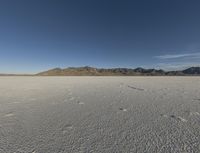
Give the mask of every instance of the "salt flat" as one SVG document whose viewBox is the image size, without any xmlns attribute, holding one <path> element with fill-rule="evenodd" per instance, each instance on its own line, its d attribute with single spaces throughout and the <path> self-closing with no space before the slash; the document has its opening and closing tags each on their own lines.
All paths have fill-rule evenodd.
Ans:
<svg viewBox="0 0 200 153">
<path fill-rule="evenodd" d="M 0 153 L 132 153 L 186 153 L 196 153 L 200 152 L 200 77 L 0 77 Z"/>
</svg>

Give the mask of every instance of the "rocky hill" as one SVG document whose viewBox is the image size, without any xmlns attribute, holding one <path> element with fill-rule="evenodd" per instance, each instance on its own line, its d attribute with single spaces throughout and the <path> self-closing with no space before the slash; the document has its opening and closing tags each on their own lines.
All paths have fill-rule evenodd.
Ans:
<svg viewBox="0 0 200 153">
<path fill-rule="evenodd" d="M 193 67 L 186 69 L 182 71 L 169 71 L 167 72 L 163 70 L 151 69 L 138 68 L 134 69 L 126 68 L 112 68 L 108 69 L 102 68 L 97 68 L 86 66 L 84 67 L 71 67 L 63 69 L 59 68 L 52 69 L 47 71 L 41 72 L 35 75 L 44 76 L 161 76 L 170 75 L 168 76 L 175 75 L 179 76 L 190 75 L 200 75 L 200 67 Z"/>
</svg>

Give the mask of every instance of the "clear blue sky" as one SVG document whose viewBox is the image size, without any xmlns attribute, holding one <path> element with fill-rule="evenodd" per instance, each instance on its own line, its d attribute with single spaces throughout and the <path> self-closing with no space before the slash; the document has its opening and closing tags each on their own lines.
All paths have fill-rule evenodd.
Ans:
<svg viewBox="0 0 200 153">
<path fill-rule="evenodd" d="M 87 65 L 97 67 L 126 67 L 133 68 L 138 67 L 172 69 L 179 69 L 190 66 L 200 66 L 200 0 L 102 0 L 8 0 L 0 0 L 0 73 L 33 73 L 56 67 L 81 66 Z"/>
</svg>

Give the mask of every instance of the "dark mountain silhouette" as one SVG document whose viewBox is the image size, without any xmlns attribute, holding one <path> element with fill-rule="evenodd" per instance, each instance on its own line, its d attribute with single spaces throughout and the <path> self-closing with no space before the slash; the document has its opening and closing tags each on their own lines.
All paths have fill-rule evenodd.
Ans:
<svg viewBox="0 0 200 153">
<path fill-rule="evenodd" d="M 186 69 L 182 71 L 166 71 L 159 69 L 160 70 L 154 69 L 148 69 L 140 68 L 140 67 L 135 69 L 125 68 L 107 68 L 109 69 L 101 68 L 97 68 L 86 66 L 84 67 L 71 67 L 63 69 L 59 68 L 52 69 L 47 71 L 41 72 L 35 75 L 42 76 L 174 76 L 195 75 L 200 75 L 200 67 L 193 67 Z"/>
<path fill-rule="evenodd" d="M 84 67 L 69 67 L 64 69 L 58 68 L 51 69 L 37 74 L 5 74 L 1 73 L 0 76 L 200 76 L 200 67 L 191 67 L 181 71 L 165 71 L 161 69 L 157 70 L 158 69 L 145 69 L 140 67 L 138 68 L 133 69 L 129 68 L 107 68 L 109 69 L 101 68 L 97 68 L 86 66 Z"/>
<path fill-rule="evenodd" d="M 182 71 L 184 74 L 200 74 L 200 67 L 193 67 L 186 69 Z"/>
</svg>

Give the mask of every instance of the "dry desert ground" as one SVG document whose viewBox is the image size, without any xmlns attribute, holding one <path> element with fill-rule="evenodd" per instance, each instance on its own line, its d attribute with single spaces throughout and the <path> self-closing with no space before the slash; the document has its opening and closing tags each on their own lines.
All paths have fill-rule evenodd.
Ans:
<svg viewBox="0 0 200 153">
<path fill-rule="evenodd" d="M 200 77 L 21 77 L 0 77 L 0 153 L 200 153 Z"/>
</svg>

